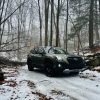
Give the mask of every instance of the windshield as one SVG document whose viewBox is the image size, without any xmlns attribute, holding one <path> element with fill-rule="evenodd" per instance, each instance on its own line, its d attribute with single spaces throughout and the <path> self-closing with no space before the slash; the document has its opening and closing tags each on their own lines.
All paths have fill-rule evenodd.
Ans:
<svg viewBox="0 0 100 100">
<path fill-rule="evenodd" d="M 66 51 L 64 49 L 60 48 L 50 48 L 48 51 L 48 53 L 55 54 L 66 54 Z"/>
</svg>

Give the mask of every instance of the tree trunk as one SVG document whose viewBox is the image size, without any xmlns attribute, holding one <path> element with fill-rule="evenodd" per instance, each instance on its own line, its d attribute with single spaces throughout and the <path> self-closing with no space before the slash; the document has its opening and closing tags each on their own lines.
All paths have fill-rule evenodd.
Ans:
<svg viewBox="0 0 100 100">
<path fill-rule="evenodd" d="M 49 45 L 48 44 L 48 20 L 49 8 L 49 4 L 50 0 L 44 0 L 45 6 L 45 46 Z"/>
<path fill-rule="evenodd" d="M 2 39 L 1 32 L 1 24 L 0 27 L 0 49 L 1 47 L 1 43 Z M 0 18 L 0 24 L 1 22 L 1 16 Z"/>
<path fill-rule="evenodd" d="M 0 11 L 0 47 L 2 43 L 2 35 L 3 35 L 1 31 L 1 25 L 2 21 L 1 23 L 2 19 L 3 12 L 4 10 L 5 0 L 2 1 L 2 0 L 0 2 L 1 13 Z M 1 7 L 1 5 L 3 1 L 3 5 Z"/>
<path fill-rule="evenodd" d="M 100 0 L 99 1 L 99 13 L 100 11 Z"/>
<path fill-rule="evenodd" d="M 50 33 L 50 46 L 52 46 L 53 33 L 53 18 L 54 6 L 54 0 L 51 0 L 51 20 Z"/>
<path fill-rule="evenodd" d="M 20 29 L 19 18 L 18 19 L 18 49 L 17 54 L 17 58 L 20 59 L 20 52 L 19 51 L 20 45 L 19 41 L 20 43 Z"/>
<path fill-rule="evenodd" d="M 100 15 L 100 0 L 99 1 L 99 17 Z M 100 40 L 100 36 L 99 34 L 99 38 Z M 99 19 L 100 20 L 100 16 Z M 99 26 L 99 28 L 100 28 L 100 27 Z M 99 31 L 99 33 L 100 33 L 100 32 Z M 100 22 L 100 21 L 99 21 L 99 22 Z"/>
<path fill-rule="evenodd" d="M 21 20 L 22 22 L 22 10 L 20 6 L 19 10 L 18 21 L 18 38 L 17 36 L 18 40 L 18 46 L 17 50 L 18 48 L 17 53 L 17 57 L 20 62 L 21 59 L 20 45 L 21 46 L 20 44 L 21 40 L 20 38 L 22 34 L 22 25 L 21 27 L 22 23 Z M 21 1 L 20 2 L 21 4 Z"/>
<path fill-rule="evenodd" d="M 89 21 L 89 47 L 92 48 L 93 46 L 93 11 L 94 13 L 93 9 L 94 5 L 94 0 L 91 0 L 90 6 L 90 10 Z"/>
<path fill-rule="evenodd" d="M 38 5 L 39 15 L 40 27 L 40 38 L 39 45 L 42 46 L 42 21 L 40 8 L 40 0 L 38 0 Z"/>
<path fill-rule="evenodd" d="M 99 40 L 99 36 L 98 25 L 98 20 L 99 22 L 98 17 L 98 9 L 97 4 L 97 0 L 95 0 L 95 28 L 96 40 Z"/>
<path fill-rule="evenodd" d="M 78 32 L 78 45 L 77 49 L 78 53 L 77 53 L 79 56 L 80 44 L 80 29 Z M 81 0 L 79 0 L 79 10 L 78 17 L 80 17 L 80 10 L 81 4 Z M 79 21 L 79 24 L 81 24 L 81 21 Z"/>
<path fill-rule="evenodd" d="M 1 46 L 1 21 L 2 19 L 0 15 L 0 17 L 0 48 Z M 1 7 L 2 0 L 0 0 L 0 9 Z"/>
<path fill-rule="evenodd" d="M 67 4 L 66 17 L 66 25 L 65 38 L 65 48 L 67 53 L 67 41 L 68 29 L 68 17 L 69 11 L 68 13 L 69 9 L 69 3 L 68 5 L 69 1 L 70 0 L 67 0 Z"/>
<path fill-rule="evenodd" d="M 4 33 L 5 22 L 3 23 L 3 25 L 2 25 L 2 31 L 0 31 L 1 34 L 0 34 L 1 35 L 1 38 L 0 39 L 1 41 L 0 41 L 0 44 L 2 44 L 2 38 Z M 6 15 L 7 15 L 7 9 L 9 4 L 9 0 L 8 0 L 7 5 L 5 10 L 4 19 L 6 18 Z M 2 9 L 4 9 L 4 7 Z M 6 3 L 4 2 L 4 3 Z M 1 16 L 3 16 L 1 15 Z M 2 12 L 3 13 L 3 12 Z M 1 17 L 2 18 L 2 17 Z M 1 26 L 0 27 L 1 27 Z"/>
<path fill-rule="evenodd" d="M 56 36 L 56 46 L 59 46 L 59 20 L 60 8 L 60 0 L 58 0 L 58 4 L 57 13 L 57 23 Z"/>
</svg>

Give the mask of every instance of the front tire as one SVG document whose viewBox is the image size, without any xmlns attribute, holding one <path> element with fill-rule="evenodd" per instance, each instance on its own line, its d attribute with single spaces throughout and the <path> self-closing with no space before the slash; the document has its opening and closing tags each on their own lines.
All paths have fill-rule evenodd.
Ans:
<svg viewBox="0 0 100 100">
<path fill-rule="evenodd" d="M 54 74 L 53 63 L 51 62 L 46 62 L 45 66 L 46 76 L 53 77 L 55 73 Z"/>
<path fill-rule="evenodd" d="M 27 60 L 28 69 L 29 71 L 33 71 L 34 69 L 33 65 L 32 64 L 32 60 L 30 59 Z"/>
<path fill-rule="evenodd" d="M 53 77 L 54 75 L 53 69 L 52 69 L 48 67 L 46 69 L 46 75 L 50 77 Z"/>
</svg>

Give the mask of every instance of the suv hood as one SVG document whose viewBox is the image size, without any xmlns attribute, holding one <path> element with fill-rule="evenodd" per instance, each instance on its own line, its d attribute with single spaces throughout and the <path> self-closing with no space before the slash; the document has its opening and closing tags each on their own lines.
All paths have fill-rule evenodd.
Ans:
<svg viewBox="0 0 100 100">
<path fill-rule="evenodd" d="M 77 55 L 67 54 L 69 55 L 65 54 L 54 54 L 52 55 L 58 58 L 58 59 L 63 58 L 61 59 L 65 59 L 69 57 L 81 57 Z"/>
<path fill-rule="evenodd" d="M 60 59 L 65 59 L 69 56 L 68 55 L 62 54 L 56 54 L 53 56 L 57 57 L 58 61 Z"/>
<path fill-rule="evenodd" d="M 56 57 L 58 61 L 63 61 L 67 63 L 68 63 L 67 58 L 70 57 L 72 58 L 81 57 L 77 55 L 67 54 L 69 55 L 65 54 L 52 54 L 48 56 L 55 57 Z"/>
</svg>

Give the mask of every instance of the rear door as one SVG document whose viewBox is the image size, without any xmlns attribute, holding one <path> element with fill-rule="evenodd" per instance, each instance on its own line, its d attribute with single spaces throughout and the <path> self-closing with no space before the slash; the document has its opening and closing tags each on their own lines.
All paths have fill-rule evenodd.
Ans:
<svg viewBox="0 0 100 100">
<path fill-rule="evenodd" d="M 37 61 L 37 64 L 42 67 L 43 67 L 44 61 L 45 52 L 43 47 L 39 47 L 38 50 L 37 59 L 36 57 Z"/>
</svg>

